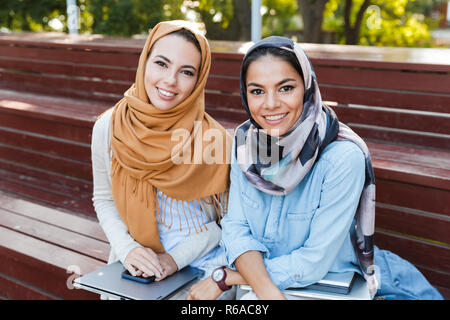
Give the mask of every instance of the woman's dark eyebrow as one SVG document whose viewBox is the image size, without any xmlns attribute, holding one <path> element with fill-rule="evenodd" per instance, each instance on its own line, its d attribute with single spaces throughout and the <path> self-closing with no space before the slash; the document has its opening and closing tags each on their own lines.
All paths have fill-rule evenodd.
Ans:
<svg viewBox="0 0 450 320">
<path fill-rule="evenodd" d="M 162 55 L 156 55 L 155 58 L 159 57 L 160 58 L 164 60 L 169 63 L 171 63 L 171 61 L 166 57 Z"/>
<path fill-rule="evenodd" d="M 287 78 L 283 80 L 278 83 L 277 86 L 279 86 L 287 82 L 294 81 L 296 81 L 296 79 L 292 78 Z"/>
<path fill-rule="evenodd" d="M 294 81 L 296 81 L 296 79 L 292 78 L 288 78 L 284 79 L 277 83 L 277 86 L 279 86 L 287 82 Z M 248 86 L 263 87 L 263 86 L 259 84 L 254 82 L 251 82 L 246 85 Z"/>
<path fill-rule="evenodd" d="M 166 57 L 162 55 L 157 55 L 153 58 L 158 58 L 158 57 L 164 60 L 168 63 L 172 63 L 171 60 Z M 192 69 L 196 71 L 197 70 L 194 66 L 190 65 L 184 65 L 180 67 L 183 68 L 188 68 Z"/>
</svg>

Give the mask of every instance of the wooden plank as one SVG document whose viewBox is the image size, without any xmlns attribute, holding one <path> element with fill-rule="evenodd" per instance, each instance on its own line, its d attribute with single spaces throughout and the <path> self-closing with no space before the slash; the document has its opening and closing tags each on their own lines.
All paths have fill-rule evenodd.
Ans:
<svg viewBox="0 0 450 320">
<path fill-rule="evenodd" d="M 107 243 L 108 241 L 96 218 L 88 218 L 83 216 L 79 216 L 72 213 L 67 213 L 56 209 L 50 208 L 21 199 L 9 196 L 3 193 L 0 193 L 0 208 L 24 216 L 34 219 L 41 222 L 74 232 Z"/>
<path fill-rule="evenodd" d="M 382 203 L 434 213 L 442 215 L 450 216 L 450 206 L 448 206 L 449 192 L 441 189 L 432 188 L 395 181 L 387 180 L 378 178 L 376 180 L 377 196 L 377 201 Z"/>
<path fill-rule="evenodd" d="M 444 134 L 450 134 L 450 117 L 446 115 L 426 113 L 407 113 L 391 111 L 379 108 L 374 108 L 355 106 L 348 107 L 346 106 L 339 105 L 333 108 L 335 110 L 338 117 L 343 123 L 353 123 L 401 129 Z"/>
<path fill-rule="evenodd" d="M 239 95 L 226 94 L 222 93 L 212 92 L 208 90 L 205 93 L 205 100 L 207 106 L 213 106 L 216 108 L 236 109 L 236 111 L 241 113 L 245 113 L 245 110 L 243 109 L 241 99 Z"/>
<path fill-rule="evenodd" d="M 389 250 L 395 253 L 401 257 L 416 265 L 426 266 L 426 267 L 448 273 L 450 272 L 450 247 L 432 243 L 395 234 L 393 234 L 377 229 L 374 237 L 375 243 L 379 248 Z"/>
<path fill-rule="evenodd" d="M 57 185 L 59 190 L 67 190 L 92 194 L 93 187 L 92 186 L 92 181 L 82 180 L 53 172 L 47 171 L 42 169 L 7 161 L 4 159 L 0 159 L 0 169 L 3 170 L 3 174 L 7 172 L 12 175 L 15 175 L 15 180 L 34 181 L 45 181 L 51 185 Z"/>
<path fill-rule="evenodd" d="M 87 101 L 74 98 L 68 98 L 45 95 L 28 92 L 0 89 L 0 99 L 2 108 L 2 112 L 6 112 L 18 114 L 22 114 L 24 111 L 29 112 L 35 117 L 63 122 L 76 124 L 85 126 L 87 122 L 93 122 L 100 114 L 114 105 L 103 102 Z"/>
<path fill-rule="evenodd" d="M 450 186 L 449 171 L 447 170 L 407 164 L 399 162 L 395 160 L 381 160 L 372 158 L 372 164 L 374 169 L 376 180 L 380 179 L 396 181 L 409 184 L 419 185 L 449 192 L 450 190 Z"/>
<path fill-rule="evenodd" d="M 93 271 L 105 265 L 105 263 L 79 254 L 28 236 L 0 227 L 0 256 L 3 262 L 0 266 L 0 272 L 19 279 L 63 298 L 68 299 L 98 298 L 98 295 L 86 294 L 85 290 L 70 290 L 67 286 L 67 282 L 73 273 L 69 271 L 76 269 L 78 274 L 83 275 Z"/>
<path fill-rule="evenodd" d="M 352 87 L 345 87 L 327 84 L 323 83 L 319 83 L 322 99 L 328 101 L 332 101 L 344 104 L 356 104 L 397 108 L 418 110 L 434 112 L 449 113 L 448 107 L 450 104 L 450 95 L 436 94 L 420 93 L 404 91 L 397 91 L 369 88 L 371 89 L 362 88 L 354 86 Z"/>
<path fill-rule="evenodd" d="M 23 83 L 33 83 L 35 92 L 40 92 L 40 87 L 51 87 L 56 92 L 60 91 L 64 93 L 80 91 L 85 94 L 93 95 L 94 94 L 110 94 L 123 95 L 126 90 L 132 85 L 132 82 L 105 81 L 76 78 L 68 76 L 60 76 L 56 77 L 54 76 L 41 74 L 21 73 L 9 72 L 0 70 L 0 75 L 1 83 L 7 84 L 8 88 L 15 88 L 20 89 Z"/>
<path fill-rule="evenodd" d="M 369 141 L 367 144 L 370 150 L 372 158 L 395 161 L 403 164 L 418 165 L 420 166 L 445 170 L 450 170 L 450 153 L 448 150 L 444 151 L 430 150 L 430 149 L 396 145 L 383 143 L 378 143 Z M 442 174 L 445 175 L 444 171 Z"/>
<path fill-rule="evenodd" d="M 45 154 L 31 150 L 17 148 L 2 144 L 0 144 L 0 157 L 9 161 L 26 164 L 27 165 L 37 167 L 45 170 L 52 171 L 85 180 L 92 180 L 92 167 L 90 163 L 86 162 L 77 161 L 48 154 Z"/>
<path fill-rule="evenodd" d="M 42 153 L 46 153 L 62 157 L 85 162 L 91 162 L 91 149 L 89 145 L 85 144 L 76 144 L 65 140 L 51 139 L 47 136 L 35 134 L 28 133 L 30 132 L 7 129 L 3 127 L 0 127 L 0 144 L 10 145 L 21 148 L 34 150 Z"/>
<path fill-rule="evenodd" d="M 327 84 L 356 87 L 373 88 L 396 90 L 403 90 L 415 92 L 424 92 L 441 93 L 450 94 L 450 74 L 441 72 L 410 72 L 399 69 L 390 71 L 386 70 L 378 70 L 369 66 L 362 68 L 357 68 L 353 67 L 349 68 L 332 66 L 332 67 L 316 65 L 314 68 L 317 78 L 319 84 Z"/>
<path fill-rule="evenodd" d="M 239 80 L 238 78 L 232 78 L 223 76 L 215 75 L 210 75 L 208 78 L 206 86 L 207 91 L 208 90 L 213 90 L 225 93 L 233 93 L 238 94 L 240 93 Z"/>
<path fill-rule="evenodd" d="M 69 123 L 65 123 L 44 119 L 40 119 L 30 114 L 23 112 L 24 115 L 19 115 L 3 112 L 0 101 L 0 126 L 17 130 L 27 131 L 38 134 L 51 136 L 52 137 L 88 144 L 91 142 L 92 129 L 94 122 L 88 124 L 91 126 L 84 126 L 72 125 Z"/>
<path fill-rule="evenodd" d="M 109 244 L 64 229 L 17 214 L 4 210 L 0 208 L 0 225 L 11 230 L 27 235 L 75 252 L 100 260 L 107 262 L 109 254 L 110 248 Z"/>
<path fill-rule="evenodd" d="M 214 75 L 229 76 L 235 77 L 239 78 L 241 65 L 242 60 L 241 60 L 222 58 L 213 55 L 211 66 L 210 74 Z"/>
<path fill-rule="evenodd" d="M 407 144 L 411 146 L 446 150 L 450 150 L 450 137 L 439 135 L 422 134 L 422 132 L 412 131 L 400 131 L 388 128 L 382 128 L 374 126 L 358 125 L 351 122 L 350 126 L 356 133 L 369 142 L 369 140 L 399 145 L 400 144 Z"/>
<path fill-rule="evenodd" d="M 113 66 L 103 66 L 65 62 L 32 60 L 22 59 L 18 59 L 11 57 L 4 57 L 0 56 L 0 68 L 11 70 L 48 74 L 65 75 L 75 77 L 80 77 L 97 78 L 107 80 L 116 80 L 130 82 L 134 82 L 136 72 L 136 68 L 124 68 Z"/>
<path fill-rule="evenodd" d="M 41 204 L 53 207 L 60 208 L 83 214 L 95 215 L 95 213 L 91 199 L 77 199 L 70 195 L 63 195 L 28 184 L 19 183 L 17 180 L 13 181 L 9 181 L 5 179 L 0 179 L 0 189 L 9 194 L 13 194 L 22 198 Z"/>
<path fill-rule="evenodd" d="M 27 46 L 2 46 L 0 52 L 1 56 L 32 59 L 41 60 L 56 61 L 91 64 L 98 65 L 108 65 L 125 67 L 136 68 L 138 64 L 139 55 L 131 53 L 92 51 L 81 48 L 72 48 L 67 46 L 59 48 L 47 48 Z"/>
<path fill-rule="evenodd" d="M 79 200 L 88 199 L 92 198 L 92 192 L 88 190 L 82 189 L 75 185 L 66 185 L 61 183 L 49 181 L 48 180 L 36 178 L 15 172 L 7 171 L 0 168 L 0 174 L 5 181 L 10 181 L 25 185 L 30 185 L 45 192 L 49 192 L 61 195 L 69 199 Z"/>
<path fill-rule="evenodd" d="M 441 216 L 424 212 L 412 211 L 398 207 L 386 206 L 380 203 L 377 203 L 376 212 L 376 226 L 380 228 L 390 230 L 401 233 L 415 236 L 416 237 L 424 238 L 449 244 L 450 246 L 450 217 L 446 216 Z"/>
<path fill-rule="evenodd" d="M 50 300 L 61 299 L 61 298 L 33 286 L 30 286 L 19 280 L 0 273 L 0 295 L 1 295 L 9 299 L 16 300 Z"/>
</svg>

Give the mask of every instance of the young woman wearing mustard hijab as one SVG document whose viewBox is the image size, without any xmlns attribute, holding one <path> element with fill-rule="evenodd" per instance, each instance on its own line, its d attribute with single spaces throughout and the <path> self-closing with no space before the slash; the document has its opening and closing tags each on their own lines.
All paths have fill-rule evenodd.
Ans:
<svg viewBox="0 0 450 320">
<path fill-rule="evenodd" d="M 123 98 L 112 108 L 99 117 L 93 129 L 92 146 L 92 156 L 94 183 L 93 203 L 100 223 L 111 244 L 109 263 L 120 260 L 132 275 L 156 276 L 157 282 L 187 265 L 203 269 L 207 277 L 215 267 L 225 265 L 223 249 L 218 245 L 221 238 L 221 231 L 216 222 L 226 211 L 227 192 L 229 185 L 229 163 L 227 147 L 231 145 L 231 138 L 223 127 L 205 112 L 204 91 L 211 64 L 210 49 L 206 38 L 183 21 L 160 22 L 151 31 L 140 56 L 135 82 L 124 94 Z M 211 143 L 200 135 L 208 131 L 217 133 L 215 142 L 221 149 L 222 158 L 211 161 L 195 161 L 196 150 L 209 150 Z M 173 161 L 177 150 L 184 155 L 184 162 Z M 180 132 L 188 133 L 188 138 L 181 140 L 173 138 Z"/>
</svg>

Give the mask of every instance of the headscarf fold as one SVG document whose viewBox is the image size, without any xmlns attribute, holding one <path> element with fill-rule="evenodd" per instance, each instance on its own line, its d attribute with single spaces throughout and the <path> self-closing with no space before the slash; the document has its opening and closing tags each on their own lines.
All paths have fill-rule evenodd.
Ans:
<svg viewBox="0 0 450 320">
<path fill-rule="evenodd" d="M 111 121 L 111 144 L 112 154 L 111 175 L 113 199 L 120 216 L 135 240 L 142 245 L 160 253 L 165 251 L 158 233 L 158 223 L 166 213 L 159 210 L 160 204 L 163 209 L 167 207 L 167 203 L 159 204 L 156 190 L 163 192 L 166 200 L 170 196 L 170 206 L 174 200 L 179 208 L 178 214 L 184 215 L 182 201 L 187 201 L 190 208 L 194 209 L 194 201 L 202 199 L 216 199 L 223 209 L 229 184 L 229 163 L 227 152 L 231 137 L 222 126 L 205 112 L 204 91 L 211 64 L 211 54 L 207 39 L 184 21 L 160 22 L 151 30 L 139 59 L 135 82 L 124 94 L 123 98 L 114 106 Z M 201 46 L 201 62 L 197 82 L 190 96 L 170 110 L 161 110 L 152 105 L 148 98 L 144 84 L 146 63 L 150 50 L 157 40 L 179 29 L 187 29 L 193 33 Z M 205 163 L 202 155 L 212 148 L 212 145 L 222 148 L 223 157 L 210 164 Z M 209 130 L 214 130 L 216 140 L 212 143 L 203 138 L 203 134 Z M 181 163 L 174 161 L 173 154 L 191 155 Z M 189 133 L 187 137 L 180 139 L 179 133 Z"/>
<path fill-rule="evenodd" d="M 273 47 L 289 51 L 295 54 L 301 68 L 305 86 L 305 90 L 302 113 L 299 118 L 287 132 L 279 137 L 270 137 L 253 118 L 249 109 L 247 99 L 247 89 L 242 69 L 240 86 L 242 101 L 250 119 L 237 128 L 235 135 L 235 155 L 241 169 L 250 183 L 263 192 L 274 195 L 286 195 L 301 182 L 314 165 L 322 150 L 331 142 L 337 140 L 346 140 L 354 142 L 362 151 L 365 157 L 366 169 L 366 177 L 356 214 L 356 221 L 355 230 L 351 230 L 352 241 L 361 270 L 368 283 L 369 289 L 372 295 L 376 293 L 377 283 L 374 272 L 374 246 L 373 242 L 375 213 L 375 181 L 369 151 L 363 140 L 347 126 L 339 121 L 333 110 L 322 103 L 320 91 L 312 65 L 304 52 L 298 45 L 288 38 L 273 36 L 260 41 L 248 50 L 242 65 L 253 51 L 265 47 Z"/>
</svg>

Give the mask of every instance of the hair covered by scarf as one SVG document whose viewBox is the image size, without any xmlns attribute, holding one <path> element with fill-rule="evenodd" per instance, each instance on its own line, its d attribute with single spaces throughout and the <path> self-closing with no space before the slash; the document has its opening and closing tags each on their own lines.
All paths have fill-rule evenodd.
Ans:
<svg viewBox="0 0 450 320">
<path fill-rule="evenodd" d="M 164 252 L 164 248 L 160 240 L 157 221 L 162 222 L 162 215 L 167 216 L 164 212 L 160 212 L 159 208 L 170 208 L 171 215 L 174 200 L 180 216 L 193 213 L 185 211 L 183 202 L 187 201 L 189 210 L 193 210 L 196 217 L 202 216 L 202 212 L 195 212 L 194 201 L 202 199 L 211 201 L 219 208 L 225 209 L 229 182 L 229 162 L 227 153 L 223 152 L 223 158 L 210 165 L 204 162 L 174 163 L 172 156 L 175 147 L 196 157 L 196 150 L 207 150 L 211 147 L 208 141 L 204 141 L 202 133 L 212 129 L 220 133 L 218 143 L 225 151 L 230 143 L 231 138 L 224 128 L 205 112 L 204 91 L 211 64 L 211 52 L 206 38 L 183 21 L 160 22 L 151 30 L 140 56 L 135 82 L 125 93 L 123 98 L 115 105 L 111 120 L 111 144 L 112 154 L 111 175 L 113 199 L 120 216 L 134 239 L 140 244 L 157 252 Z M 144 84 L 146 64 L 150 50 L 157 40 L 180 29 L 185 29 L 193 33 L 201 47 L 201 63 L 196 84 L 191 94 L 182 102 L 169 110 L 161 110 L 152 105 L 148 98 Z M 178 140 L 173 141 L 174 134 L 180 129 L 189 132 L 189 138 L 182 142 L 181 146 Z M 157 189 L 165 194 L 166 203 L 158 203 Z M 173 41 L 183 41 L 182 37 Z"/>
<path fill-rule="evenodd" d="M 240 83 L 242 101 L 250 119 L 237 128 L 235 136 L 235 155 L 241 169 L 249 182 L 258 189 L 266 193 L 276 195 L 285 195 L 301 182 L 314 165 L 322 150 L 330 143 L 335 140 L 346 140 L 354 142 L 362 151 L 365 157 L 366 167 L 366 177 L 365 182 L 356 213 L 356 221 L 355 230 L 351 231 L 352 242 L 363 274 L 367 281 L 370 292 L 373 296 L 377 289 L 377 282 L 374 272 L 374 246 L 373 242 L 375 213 L 375 181 L 369 151 L 363 140 L 345 124 L 339 122 L 337 117 L 333 110 L 322 103 L 319 87 L 311 63 L 302 49 L 290 39 L 282 37 L 272 36 L 258 42 L 248 50 L 242 64 Z M 271 137 L 260 127 L 252 117 L 247 100 L 247 92 L 245 80 L 245 72 L 246 60 L 259 50 L 265 48 L 276 48 L 289 51 L 298 61 L 304 81 L 305 89 L 302 113 L 299 118 L 288 132 L 279 137 Z"/>
</svg>

